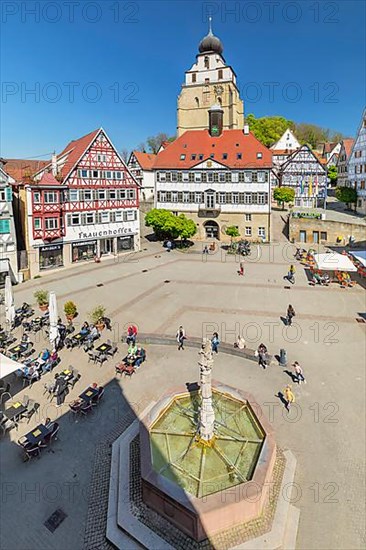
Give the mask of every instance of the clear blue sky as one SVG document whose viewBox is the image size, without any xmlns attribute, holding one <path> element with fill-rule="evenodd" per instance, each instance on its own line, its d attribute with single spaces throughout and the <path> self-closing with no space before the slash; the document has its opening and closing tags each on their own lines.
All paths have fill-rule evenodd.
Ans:
<svg viewBox="0 0 366 550">
<path fill-rule="evenodd" d="M 212 11 L 214 31 L 223 41 L 225 59 L 236 71 L 245 104 L 245 112 L 259 116 L 279 114 L 299 122 L 312 122 L 353 136 L 358 126 L 365 100 L 365 1 L 316 1 L 263 0 L 247 2 L 132 1 L 120 2 L 113 0 L 67 2 L 63 0 L 18 2 L 2 0 L 1 76 L 3 83 L 1 101 L 1 155 L 5 157 L 28 158 L 60 151 L 68 142 L 100 126 L 104 127 L 117 147 L 132 149 L 150 135 L 163 131 L 174 135 L 176 123 L 176 99 L 186 71 L 194 63 L 198 43 L 207 32 L 207 11 Z M 30 89 L 37 90 L 35 95 L 26 94 Z M 224 9 L 236 9 L 234 14 Z"/>
</svg>

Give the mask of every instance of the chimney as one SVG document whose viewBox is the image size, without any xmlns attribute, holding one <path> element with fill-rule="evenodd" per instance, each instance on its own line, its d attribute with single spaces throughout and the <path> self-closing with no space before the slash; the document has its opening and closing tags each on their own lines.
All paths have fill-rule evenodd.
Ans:
<svg viewBox="0 0 366 550">
<path fill-rule="evenodd" d="M 223 110 L 220 105 L 214 104 L 209 110 L 209 132 L 212 137 L 217 137 L 222 134 L 223 126 Z"/>
<path fill-rule="evenodd" d="M 52 169 L 52 174 L 54 177 L 56 176 L 58 172 L 57 165 L 57 157 L 55 151 L 52 155 L 51 161 Z"/>
<path fill-rule="evenodd" d="M 244 127 L 244 134 L 247 135 L 249 134 L 249 125 L 245 124 Z"/>
</svg>

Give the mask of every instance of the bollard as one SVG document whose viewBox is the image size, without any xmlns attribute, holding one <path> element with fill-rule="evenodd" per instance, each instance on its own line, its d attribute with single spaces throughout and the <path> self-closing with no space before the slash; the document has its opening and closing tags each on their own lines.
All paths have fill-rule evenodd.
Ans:
<svg viewBox="0 0 366 550">
<path fill-rule="evenodd" d="M 287 364 L 287 353 L 285 349 L 280 349 L 280 359 L 279 364 L 282 366 L 286 366 Z"/>
</svg>

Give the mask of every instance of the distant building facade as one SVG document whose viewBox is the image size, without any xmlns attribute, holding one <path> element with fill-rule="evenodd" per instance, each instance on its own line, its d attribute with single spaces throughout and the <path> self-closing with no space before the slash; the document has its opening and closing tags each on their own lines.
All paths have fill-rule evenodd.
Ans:
<svg viewBox="0 0 366 550">
<path fill-rule="evenodd" d="M 348 179 L 348 163 L 354 142 L 354 139 L 346 139 L 342 140 L 338 158 L 337 167 L 338 174 L 337 179 L 337 186 L 349 186 Z"/>
<path fill-rule="evenodd" d="M 155 194 L 155 179 L 153 169 L 156 158 L 156 154 L 134 151 L 131 154 L 127 165 L 131 173 L 134 177 L 140 187 L 140 198 L 141 202 L 153 202 Z"/>
<path fill-rule="evenodd" d="M 9 275 L 13 283 L 19 282 L 17 255 L 17 244 L 15 227 L 12 202 L 13 198 L 12 193 L 12 178 L 6 173 L 4 164 L 0 163 L 0 286 L 3 286 L 6 276 Z"/>
<path fill-rule="evenodd" d="M 178 214 L 183 213 L 195 221 L 197 228 L 197 239 L 229 240 L 225 233 L 225 227 L 236 225 L 242 238 L 255 241 L 270 241 L 270 178 L 272 166 L 272 153 L 250 133 L 247 126 L 242 130 L 223 130 L 223 110 L 218 104 L 209 110 L 209 120 L 208 129 L 185 132 L 165 149 L 158 154 L 154 167 L 156 178 L 156 193 L 155 206 Z"/>
<path fill-rule="evenodd" d="M 361 213 L 366 214 L 366 108 L 363 112 L 361 120 L 355 140 L 348 161 L 348 166 L 347 170 L 348 176 L 348 184 L 357 190 L 357 199 L 356 210 Z"/>
<path fill-rule="evenodd" d="M 286 161 L 293 152 L 301 147 L 299 142 L 294 134 L 291 129 L 288 128 L 277 142 L 270 147 L 272 154 L 273 159 L 274 171 L 277 172 L 282 164 Z"/>
</svg>

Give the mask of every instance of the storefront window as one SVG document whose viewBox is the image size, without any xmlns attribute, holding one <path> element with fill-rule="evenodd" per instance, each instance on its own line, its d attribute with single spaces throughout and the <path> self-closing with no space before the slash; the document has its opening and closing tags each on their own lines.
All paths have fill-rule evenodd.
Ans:
<svg viewBox="0 0 366 550">
<path fill-rule="evenodd" d="M 39 265 L 41 270 L 49 269 L 63 266 L 63 245 L 52 245 L 48 246 L 42 247 L 39 250 Z"/>
<path fill-rule="evenodd" d="M 85 242 L 73 243 L 72 246 L 72 262 L 84 261 L 93 259 L 97 252 L 96 248 L 97 244 L 97 241 L 83 241 Z"/>
<path fill-rule="evenodd" d="M 117 242 L 117 252 L 122 252 L 128 250 L 132 250 L 134 246 L 134 240 L 133 236 L 129 236 L 131 237 L 118 237 Z"/>
</svg>

